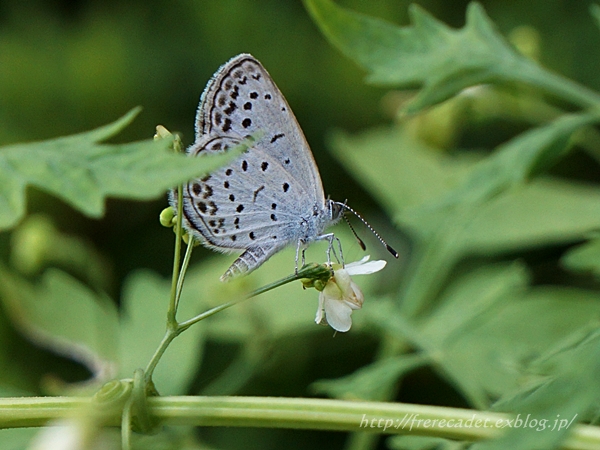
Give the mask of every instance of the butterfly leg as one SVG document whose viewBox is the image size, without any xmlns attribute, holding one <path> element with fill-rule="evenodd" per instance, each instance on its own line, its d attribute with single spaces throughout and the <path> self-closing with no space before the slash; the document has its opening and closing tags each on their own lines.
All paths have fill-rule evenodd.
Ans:
<svg viewBox="0 0 600 450">
<path fill-rule="evenodd" d="M 331 237 L 328 238 L 329 242 L 328 251 L 328 259 L 330 259 L 329 252 L 332 252 L 334 257 L 337 261 L 338 263 L 342 265 L 342 267 L 345 267 L 345 265 L 342 248 L 340 239 L 334 235 L 332 234 L 331 233 Z M 334 239 L 337 243 L 339 254 L 339 258 L 333 243 Z"/>
<path fill-rule="evenodd" d="M 298 270 L 298 263 L 300 256 L 301 258 L 301 267 L 304 267 L 305 263 L 305 259 L 306 243 L 301 239 L 299 239 L 297 243 L 295 261 L 295 273 L 297 276 Z"/>
<path fill-rule="evenodd" d="M 338 261 L 340 263 L 341 263 L 343 268 L 345 267 L 345 263 L 343 255 L 342 247 L 340 239 L 335 236 L 332 237 L 334 238 L 337 243 L 340 257 L 338 258 L 337 254 L 335 253 L 335 249 L 333 248 L 332 241 L 330 244 L 334 253 L 334 255 Z"/>
<path fill-rule="evenodd" d="M 326 251 L 327 259 L 327 263 L 331 268 L 331 253 L 332 251 L 336 260 L 344 266 L 343 252 L 342 250 L 341 241 L 332 233 L 328 233 L 318 237 L 317 240 L 328 240 L 328 247 Z M 333 242 L 337 241 L 339 253 L 339 259 L 335 250 Z"/>
</svg>

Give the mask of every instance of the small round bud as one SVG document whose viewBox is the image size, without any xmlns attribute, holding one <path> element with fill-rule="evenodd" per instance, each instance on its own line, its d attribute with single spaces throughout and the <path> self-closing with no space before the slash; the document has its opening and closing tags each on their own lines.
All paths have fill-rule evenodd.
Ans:
<svg viewBox="0 0 600 450">
<path fill-rule="evenodd" d="M 176 224 L 177 218 L 175 212 L 173 208 L 169 206 L 161 211 L 159 218 L 160 224 L 165 227 L 172 227 Z"/>
</svg>

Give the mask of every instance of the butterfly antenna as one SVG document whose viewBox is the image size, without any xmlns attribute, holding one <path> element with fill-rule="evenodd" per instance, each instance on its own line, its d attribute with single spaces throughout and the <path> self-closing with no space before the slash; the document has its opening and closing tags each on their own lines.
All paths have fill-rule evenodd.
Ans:
<svg viewBox="0 0 600 450">
<path fill-rule="evenodd" d="M 392 248 L 366 220 L 357 212 L 352 208 L 345 203 L 335 202 L 339 205 L 345 210 L 349 211 L 355 215 L 359 219 L 363 222 L 363 223 L 376 237 L 387 250 L 391 254 L 396 258 L 400 257 L 399 256 L 398 252 Z M 364 242 L 358 237 L 355 231 L 349 222 L 345 215 L 344 216 L 345 221 L 349 224 L 352 231 L 355 236 L 358 240 L 361 247 L 364 251 L 366 248 Z"/>
<path fill-rule="evenodd" d="M 345 214 L 341 214 L 344 220 L 347 224 L 351 230 L 353 234 L 357 240 L 359 244 L 359 245 L 363 251 L 366 251 L 366 246 L 363 240 L 359 237 L 354 228 Z"/>
</svg>

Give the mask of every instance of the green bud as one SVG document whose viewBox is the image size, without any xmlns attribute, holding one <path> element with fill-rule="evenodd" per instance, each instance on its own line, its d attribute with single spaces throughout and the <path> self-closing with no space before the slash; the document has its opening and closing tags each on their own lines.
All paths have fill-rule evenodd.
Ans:
<svg viewBox="0 0 600 450">
<path fill-rule="evenodd" d="M 170 206 L 162 210 L 159 217 L 160 224 L 165 227 L 173 227 L 176 223 L 176 215 L 175 210 L 171 207 Z"/>
<path fill-rule="evenodd" d="M 156 133 L 154 136 L 154 140 L 156 140 L 173 137 L 172 136 L 172 132 L 171 134 L 164 126 L 160 125 L 159 124 L 156 128 Z"/>
<path fill-rule="evenodd" d="M 301 277 L 301 282 L 305 288 L 314 288 L 320 291 L 322 291 L 330 278 L 332 277 L 332 270 L 329 266 L 325 264 L 309 263 L 302 267 L 298 272 L 298 276 Z"/>
</svg>

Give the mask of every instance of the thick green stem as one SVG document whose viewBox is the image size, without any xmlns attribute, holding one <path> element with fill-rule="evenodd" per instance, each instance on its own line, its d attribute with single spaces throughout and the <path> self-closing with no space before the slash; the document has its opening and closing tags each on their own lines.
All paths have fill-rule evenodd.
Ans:
<svg viewBox="0 0 600 450">
<path fill-rule="evenodd" d="M 256 427 L 348 431 L 359 431 L 390 434 L 413 434 L 448 438 L 458 440 L 475 441 L 496 438 L 510 429 L 506 415 L 475 410 L 397 403 L 343 401 L 339 400 L 291 398 L 253 397 L 189 397 L 148 397 L 148 406 L 153 417 L 167 425 L 249 427 Z M 80 417 L 83 411 L 89 411 L 90 398 L 62 397 L 35 397 L 31 398 L 0 398 L 0 428 L 15 427 L 36 427 L 45 425 L 50 420 L 59 418 Z M 569 429 L 570 434 L 560 448 L 571 450 L 584 450 L 600 448 L 600 427 L 586 425 L 574 425 Z M 121 411 L 114 408 L 106 418 L 105 424 L 118 426 L 121 422 Z M 548 428 L 554 427 L 551 419 Z"/>
</svg>

